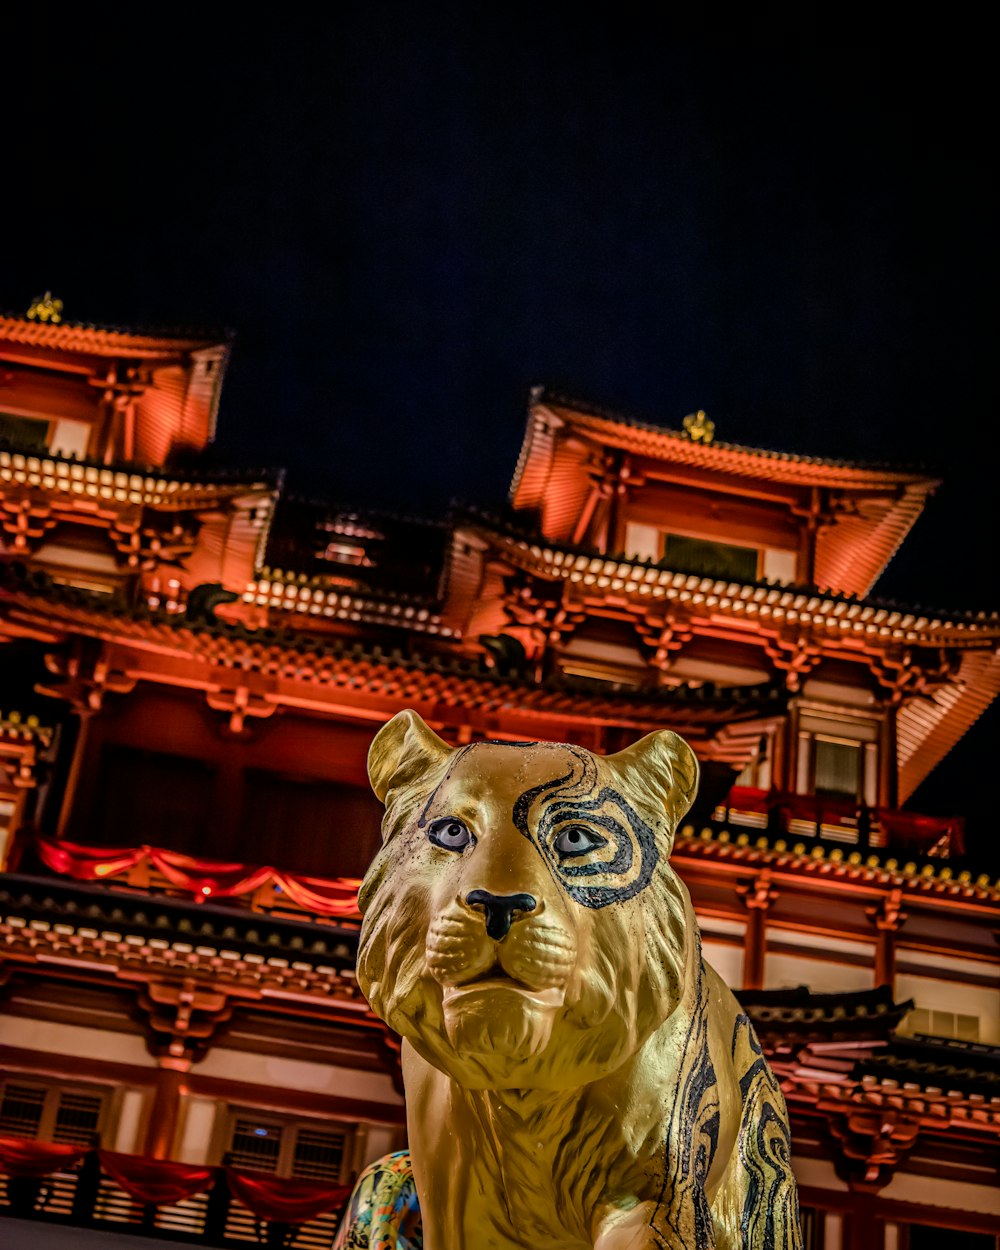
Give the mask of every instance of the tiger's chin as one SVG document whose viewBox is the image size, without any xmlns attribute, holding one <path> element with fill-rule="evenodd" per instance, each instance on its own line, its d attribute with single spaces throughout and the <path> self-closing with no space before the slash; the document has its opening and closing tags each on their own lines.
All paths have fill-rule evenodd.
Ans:
<svg viewBox="0 0 1000 1250">
<path fill-rule="evenodd" d="M 499 1068 L 511 1071 L 527 1066 L 548 1047 L 556 1023 L 563 1011 L 566 990 L 558 987 L 534 990 L 506 977 L 491 977 L 460 986 L 443 986 L 442 999 L 443 1020 L 450 1050 L 448 1067 L 451 1075 L 463 1083 L 481 1084 L 484 1067 L 491 1072 L 494 1082 Z"/>
</svg>

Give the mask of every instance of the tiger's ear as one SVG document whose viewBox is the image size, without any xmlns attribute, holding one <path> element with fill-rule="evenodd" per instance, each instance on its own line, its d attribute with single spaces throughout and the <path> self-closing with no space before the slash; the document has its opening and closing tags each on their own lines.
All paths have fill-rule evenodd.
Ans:
<svg viewBox="0 0 1000 1250">
<path fill-rule="evenodd" d="M 667 854 L 672 849 L 674 834 L 679 823 L 689 809 L 697 791 L 700 770 L 697 759 L 690 747 L 680 736 L 670 730 L 652 732 L 623 750 L 608 757 L 608 761 L 624 779 L 626 792 L 634 790 L 651 802 L 662 807 L 667 814 L 668 834 Z"/>
<path fill-rule="evenodd" d="M 379 800 L 385 803 L 390 790 L 416 781 L 418 777 L 440 763 L 451 754 L 451 748 L 431 730 L 416 712 L 408 709 L 398 713 L 382 727 L 372 742 L 368 755 L 368 774 L 373 789 Z"/>
</svg>

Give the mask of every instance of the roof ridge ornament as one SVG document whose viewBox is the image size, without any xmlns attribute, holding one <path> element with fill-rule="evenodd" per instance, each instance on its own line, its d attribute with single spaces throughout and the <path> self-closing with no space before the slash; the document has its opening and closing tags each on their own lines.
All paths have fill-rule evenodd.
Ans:
<svg viewBox="0 0 1000 1250">
<path fill-rule="evenodd" d="M 60 323 L 62 319 L 63 301 L 53 297 L 50 290 L 46 290 L 43 296 L 35 297 L 27 312 L 27 319 L 56 324 Z"/>
<path fill-rule="evenodd" d="M 715 423 L 707 417 L 704 410 L 699 409 L 695 413 L 686 415 L 683 420 L 683 429 L 686 436 L 692 441 L 707 445 L 713 443 L 715 432 Z"/>
</svg>

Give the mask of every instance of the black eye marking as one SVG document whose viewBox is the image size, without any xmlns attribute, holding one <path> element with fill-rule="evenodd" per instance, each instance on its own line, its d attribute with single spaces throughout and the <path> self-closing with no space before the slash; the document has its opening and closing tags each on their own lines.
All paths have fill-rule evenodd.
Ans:
<svg viewBox="0 0 1000 1250">
<path fill-rule="evenodd" d="M 526 790 L 515 801 L 512 814 L 514 826 L 538 847 L 570 898 L 583 906 L 594 909 L 631 899 L 649 884 L 660 856 L 653 829 L 644 821 L 621 793 L 607 786 L 595 794 L 598 776 L 596 761 L 589 753 L 566 744 L 562 747 L 575 761 L 569 772 Z M 583 852 L 567 855 L 551 838 L 554 827 L 561 822 L 575 823 L 574 815 L 589 826 L 599 826 L 606 838 L 614 851 L 609 860 L 574 862 Z M 529 824 L 529 813 L 537 801 L 546 804 L 537 818 L 537 838 Z"/>
<path fill-rule="evenodd" d="M 428 840 L 433 844 L 443 849 L 455 852 L 461 852 L 467 847 L 473 844 L 474 837 L 462 821 L 454 817 L 449 816 L 433 820 L 427 830 Z"/>
<path fill-rule="evenodd" d="M 562 859 L 584 855 L 591 851 L 607 845 L 607 839 L 582 825 L 569 825 L 559 832 L 553 841 L 553 847 Z"/>
</svg>

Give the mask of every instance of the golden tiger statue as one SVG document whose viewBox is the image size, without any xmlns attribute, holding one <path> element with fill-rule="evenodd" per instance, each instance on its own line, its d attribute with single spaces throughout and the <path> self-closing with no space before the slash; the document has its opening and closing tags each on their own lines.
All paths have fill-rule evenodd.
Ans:
<svg viewBox="0 0 1000 1250">
<path fill-rule="evenodd" d="M 570 744 L 487 741 L 452 749 L 409 710 L 385 724 L 370 746 L 369 771 L 374 790 L 386 806 L 382 845 L 362 884 L 358 978 L 373 1010 L 401 1035 L 409 1142 L 426 1250 L 791 1250 L 801 1245 L 785 1103 L 748 1020 L 722 980 L 702 959 L 699 931 L 688 893 L 668 863 L 676 828 L 697 790 L 698 766 L 690 747 L 672 731 L 654 732 L 618 754 L 602 757 Z"/>
</svg>

